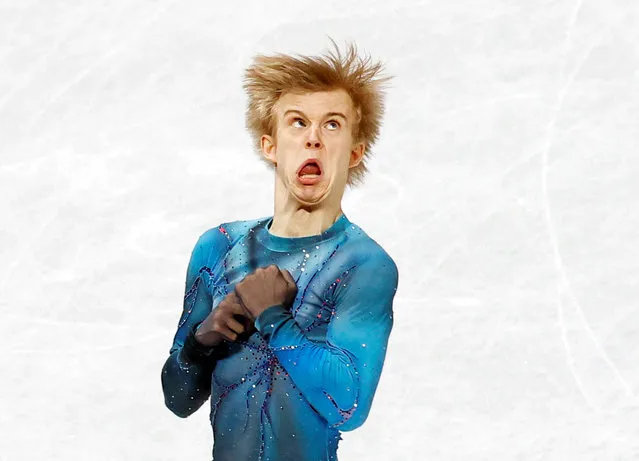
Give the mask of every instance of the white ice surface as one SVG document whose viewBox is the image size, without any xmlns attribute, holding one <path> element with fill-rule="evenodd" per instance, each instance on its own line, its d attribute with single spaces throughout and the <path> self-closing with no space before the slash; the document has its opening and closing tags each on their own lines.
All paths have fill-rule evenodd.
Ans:
<svg viewBox="0 0 639 461">
<path fill-rule="evenodd" d="M 0 361 L 0 461 L 209 460 L 212 441 L 207 404 L 189 419 L 179 419 L 164 407 L 160 376 L 181 310 L 186 264 L 198 234 L 222 222 L 271 215 L 273 177 L 256 157 L 244 127 L 243 71 L 255 53 L 320 53 L 328 49 L 330 35 L 341 45 L 352 39 L 396 77 L 389 91 L 385 121 L 364 187 L 346 191 L 343 211 L 391 253 L 401 271 L 393 332 L 384 371 L 368 421 L 357 431 L 342 434 L 339 461 L 386 460 L 638 460 L 639 448 L 639 4 L 632 0 L 353 2 L 334 1 L 213 2 L 197 1 L 0 1 L 0 333 L 4 346 Z"/>
</svg>

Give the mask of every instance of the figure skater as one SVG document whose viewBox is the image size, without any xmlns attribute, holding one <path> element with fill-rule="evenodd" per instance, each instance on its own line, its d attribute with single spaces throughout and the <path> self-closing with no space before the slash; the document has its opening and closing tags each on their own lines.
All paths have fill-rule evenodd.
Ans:
<svg viewBox="0 0 639 461">
<path fill-rule="evenodd" d="M 169 355 L 160 375 L 167 408 L 184 419 L 200 408 L 210 398 L 214 461 L 336 461 L 340 432 L 356 430 L 367 419 L 383 366 L 393 321 L 393 301 L 398 282 L 398 268 L 386 251 L 343 213 L 341 203 L 345 188 L 360 182 L 367 171 L 365 161 L 379 134 L 384 105 L 382 85 L 393 77 L 379 77 L 382 64 L 359 58 L 353 43 L 343 57 L 333 40 L 337 53 L 319 57 L 279 55 L 257 55 L 245 72 L 244 88 L 249 96 L 246 123 L 261 159 L 275 172 L 274 216 L 222 223 L 199 235 L 188 264 L 183 310 Z"/>
</svg>

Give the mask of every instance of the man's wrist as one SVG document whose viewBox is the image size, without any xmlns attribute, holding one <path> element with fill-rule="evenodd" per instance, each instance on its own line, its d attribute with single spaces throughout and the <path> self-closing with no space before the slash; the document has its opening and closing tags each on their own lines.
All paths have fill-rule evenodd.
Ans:
<svg viewBox="0 0 639 461">
<path fill-rule="evenodd" d="M 255 319 L 254 324 L 256 329 L 263 335 L 270 333 L 274 326 L 270 322 L 280 319 L 282 315 L 290 315 L 289 311 L 284 305 L 280 304 L 275 305 L 271 306 L 261 312 Z"/>
</svg>

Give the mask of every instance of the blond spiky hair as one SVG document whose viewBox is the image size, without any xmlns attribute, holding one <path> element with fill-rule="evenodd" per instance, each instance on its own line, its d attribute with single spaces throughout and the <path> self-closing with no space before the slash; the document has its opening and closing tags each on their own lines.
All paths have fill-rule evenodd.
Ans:
<svg viewBox="0 0 639 461">
<path fill-rule="evenodd" d="M 359 185 L 368 171 L 366 161 L 371 155 L 371 148 L 378 139 L 384 108 L 384 84 L 393 78 L 392 76 L 375 78 L 383 68 L 381 62 L 371 63 L 370 55 L 365 59 L 358 57 L 355 45 L 351 43 L 344 58 L 333 40 L 329 37 L 336 50 L 336 55 L 331 53 L 321 57 L 301 56 L 295 57 L 279 53 L 273 56 L 256 55 L 253 59 L 253 64 L 246 69 L 243 87 L 248 96 L 246 115 L 246 126 L 261 158 L 270 168 L 274 168 L 273 164 L 261 154 L 261 137 L 265 134 L 275 137 L 277 116 L 274 112 L 274 105 L 282 95 L 290 92 L 301 93 L 344 89 L 351 97 L 357 118 L 353 126 L 352 138 L 356 142 L 362 141 L 366 144 L 364 156 L 359 164 L 349 170 L 347 186 Z"/>
</svg>

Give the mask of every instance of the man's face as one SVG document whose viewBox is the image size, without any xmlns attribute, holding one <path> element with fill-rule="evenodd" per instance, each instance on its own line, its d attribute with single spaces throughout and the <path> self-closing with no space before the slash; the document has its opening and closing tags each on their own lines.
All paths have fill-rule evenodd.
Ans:
<svg viewBox="0 0 639 461">
<path fill-rule="evenodd" d="M 343 90 L 330 91 L 302 94 L 288 93 L 281 96 L 275 106 L 276 126 L 276 137 L 271 137 L 266 135 L 262 136 L 262 150 L 265 156 L 276 164 L 276 173 L 286 188 L 298 201 L 308 205 L 316 204 L 330 197 L 339 201 L 343 195 L 347 180 L 349 167 L 358 165 L 364 153 L 364 143 L 353 143 L 352 132 L 356 117 L 350 96 Z M 309 158 L 318 158 L 322 173 L 314 184 L 306 185 L 298 174 L 302 164 Z"/>
</svg>

